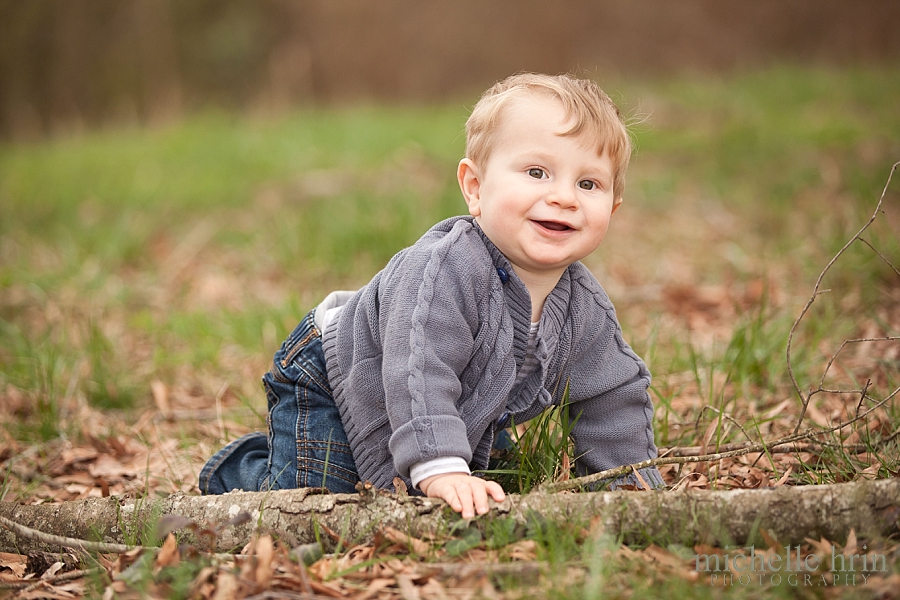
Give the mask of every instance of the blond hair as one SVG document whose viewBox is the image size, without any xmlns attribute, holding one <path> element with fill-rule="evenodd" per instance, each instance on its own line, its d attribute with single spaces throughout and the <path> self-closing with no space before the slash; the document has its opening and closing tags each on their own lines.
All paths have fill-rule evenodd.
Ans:
<svg viewBox="0 0 900 600">
<path fill-rule="evenodd" d="M 598 156 L 607 152 L 613 165 L 613 190 L 615 199 L 621 198 L 624 190 L 624 177 L 632 150 L 632 143 L 625 123 L 617 107 L 605 92 L 593 81 L 576 78 L 570 75 L 553 76 L 533 73 L 519 73 L 496 83 L 483 94 L 466 122 L 466 156 L 478 165 L 487 160 L 492 149 L 492 135 L 497 129 L 503 109 L 512 101 L 523 96 L 540 93 L 558 99 L 563 105 L 567 119 L 574 121 L 573 127 L 561 135 L 572 136 L 583 136 L 596 141 Z"/>
</svg>

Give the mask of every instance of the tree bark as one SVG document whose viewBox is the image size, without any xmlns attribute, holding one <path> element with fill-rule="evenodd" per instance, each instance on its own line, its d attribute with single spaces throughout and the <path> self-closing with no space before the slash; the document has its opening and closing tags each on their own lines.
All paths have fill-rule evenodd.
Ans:
<svg viewBox="0 0 900 600">
<path fill-rule="evenodd" d="M 535 523 L 589 525 L 631 543 L 679 543 L 690 546 L 697 543 L 743 545 L 763 542 L 760 531 L 764 530 L 781 545 L 801 543 L 807 538 L 844 542 L 852 528 L 860 539 L 882 537 L 897 532 L 900 518 L 900 478 L 831 485 L 774 488 L 755 490 L 655 492 L 617 492 L 511 495 L 480 520 L 511 518 L 520 523 Z M 0 516 L 37 530 L 56 535 L 112 543 L 138 543 L 162 515 L 180 515 L 198 524 L 185 530 L 186 538 L 211 550 L 225 552 L 241 548 L 257 530 L 271 532 L 292 546 L 318 540 L 332 542 L 329 529 L 349 544 L 369 541 L 380 528 L 391 526 L 416 537 L 444 532 L 459 518 L 440 500 L 369 491 L 354 495 L 317 493 L 310 489 L 263 492 L 236 492 L 220 496 L 193 496 L 177 494 L 156 501 L 119 498 L 89 499 L 56 505 L 24 505 L 0 502 Z M 18 536 L 0 526 L 0 551 L 24 553 L 53 550 L 44 543 Z M 244 511 L 252 517 L 242 524 L 227 524 Z M 215 535 L 203 534 L 201 527 L 216 531 Z"/>
</svg>

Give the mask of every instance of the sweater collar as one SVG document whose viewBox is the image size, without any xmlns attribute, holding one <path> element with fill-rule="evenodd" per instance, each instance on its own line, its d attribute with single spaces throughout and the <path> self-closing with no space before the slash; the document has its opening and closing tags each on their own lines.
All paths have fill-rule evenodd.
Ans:
<svg viewBox="0 0 900 600">
<path fill-rule="evenodd" d="M 516 273 L 510 262 L 481 229 L 473 217 L 468 217 L 474 229 L 481 237 L 491 257 L 495 269 L 503 269 L 508 275 L 507 281 L 502 283 L 514 329 L 514 352 L 517 365 L 521 366 L 524 359 L 531 321 L 531 298 L 528 289 Z M 571 292 L 571 266 L 564 271 L 557 284 L 545 301 L 538 328 L 538 343 L 536 349 L 536 356 L 545 367 L 549 357 L 554 355 L 566 320 Z"/>
</svg>

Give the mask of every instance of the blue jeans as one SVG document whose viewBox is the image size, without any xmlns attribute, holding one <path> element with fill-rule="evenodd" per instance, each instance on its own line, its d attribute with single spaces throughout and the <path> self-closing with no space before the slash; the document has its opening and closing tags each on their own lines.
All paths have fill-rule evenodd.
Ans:
<svg viewBox="0 0 900 600">
<path fill-rule="evenodd" d="M 310 311 L 275 353 L 273 369 L 262 378 L 268 401 L 267 434 L 260 432 L 250 433 L 228 444 L 207 461 L 200 474 L 199 487 L 203 494 L 221 494 L 232 490 L 261 491 L 305 487 L 325 488 L 334 493 L 353 493 L 359 479 L 347 438 L 328 381 L 320 333 L 314 323 L 314 312 Z"/>
</svg>

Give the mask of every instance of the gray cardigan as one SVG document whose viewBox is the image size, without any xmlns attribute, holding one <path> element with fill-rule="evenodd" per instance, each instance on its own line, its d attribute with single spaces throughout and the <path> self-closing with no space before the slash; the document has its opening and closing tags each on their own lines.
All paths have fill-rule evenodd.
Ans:
<svg viewBox="0 0 900 600">
<path fill-rule="evenodd" d="M 610 300 L 587 268 L 579 262 L 570 265 L 546 300 L 539 324 L 535 353 L 541 367 L 513 388 L 518 367 L 523 364 L 531 317 L 530 295 L 504 255 L 491 243 L 471 217 L 462 216 L 439 222 L 412 246 L 399 252 L 371 282 L 356 293 L 327 327 L 323 341 L 329 378 L 361 479 L 384 489 L 393 489 L 393 478 L 399 474 L 407 481 L 413 464 L 445 456 L 462 457 L 473 470 L 486 469 L 498 418 L 507 411 L 518 424 L 534 418 L 554 402 L 558 404 L 568 383 L 571 417 L 581 414 L 573 428 L 577 473 L 587 474 L 656 457 L 652 426 L 653 408 L 647 391 L 651 375 L 643 362 L 625 343 Z M 642 469 L 641 476 L 653 487 L 664 485 L 657 469 Z M 634 476 L 619 479 L 616 483 L 635 483 Z"/>
</svg>

